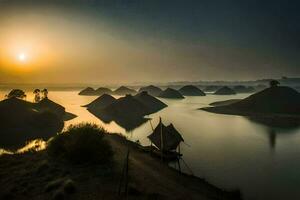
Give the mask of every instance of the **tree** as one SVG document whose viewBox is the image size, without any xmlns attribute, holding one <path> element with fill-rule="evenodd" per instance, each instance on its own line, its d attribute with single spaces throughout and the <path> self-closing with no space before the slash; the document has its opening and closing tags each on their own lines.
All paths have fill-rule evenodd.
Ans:
<svg viewBox="0 0 300 200">
<path fill-rule="evenodd" d="M 41 100 L 40 95 L 40 91 L 41 93 L 40 89 L 35 89 L 33 93 L 35 94 L 34 101 L 37 103 Z"/>
<path fill-rule="evenodd" d="M 17 98 L 22 99 L 26 98 L 26 95 L 24 91 L 20 89 L 14 89 L 10 91 L 6 96 L 8 98 L 13 98 L 13 97 Z"/>
<path fill-rule="evenodd" d="M 48 97 L 48 90 L 46 88 L 42 90 L 44 100 L 45 99 L 49 98 Z"/>
<path fill-rule="evenodd" d="M 276 87 L 281 83 L 279 81 L 275 80 L 271 80 L 269 83 L 270 87 Z"/>
</svg>

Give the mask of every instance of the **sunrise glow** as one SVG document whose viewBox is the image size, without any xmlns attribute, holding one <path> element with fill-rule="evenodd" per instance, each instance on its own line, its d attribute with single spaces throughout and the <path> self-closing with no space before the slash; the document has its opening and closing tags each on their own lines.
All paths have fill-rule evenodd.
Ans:
<svg viewBox="0 0 300 200">
<path fill-rule="evenodd" d="M 17 57 L 20 62 L 26 62 L 27 58 L 27 55 L 24 53 L 20 53 L 20 55 L 19 53 Z"/>
</svg>

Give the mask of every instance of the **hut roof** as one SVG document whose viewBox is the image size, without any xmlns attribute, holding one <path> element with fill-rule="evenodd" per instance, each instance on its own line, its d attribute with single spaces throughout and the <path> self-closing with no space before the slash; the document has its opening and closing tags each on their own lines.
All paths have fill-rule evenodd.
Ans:
<svg viewBox="0 0 300 200">
<path fill-rule="evenodd" d="M 153 144 L 159 149 L 165 151 L 175 150 L 180 143 L 184 141 L 180 133 L 177 131 L 173 125 L 173 124 L 168 125 L 170 126 L 165 126 L 160 120 L 160 122 L 154 130 L 153 133 L 148 136 L 148 137 Z M 161 143 L 161 139 L 162 141 L 162 146 Z"/>
</svg>

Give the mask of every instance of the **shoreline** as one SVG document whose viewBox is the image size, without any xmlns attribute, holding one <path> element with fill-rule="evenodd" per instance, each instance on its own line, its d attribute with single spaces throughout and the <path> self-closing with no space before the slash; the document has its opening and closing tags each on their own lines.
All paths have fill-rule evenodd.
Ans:
<svg viewBox="0 0 300 200">
<path fill-rule="evenodd" d="M 282 128 L 292 128 L 299 127 L 300 125 L 300 116 L 298 115 L 283 114 L 271 113 L 255 113 L 246 111 L 242 111 L 230 108 L 230 106 L 226 105 L 221 105 L 223 106 L 207 107 L 200 108 L 197 110 L 201 110 L 206 111 L 211 113 L 220 114 L 230 115 L 243 116 L 247 118 L 252 121 L 256 122 L 269 126 L 277 127 Z"/>
</svg>

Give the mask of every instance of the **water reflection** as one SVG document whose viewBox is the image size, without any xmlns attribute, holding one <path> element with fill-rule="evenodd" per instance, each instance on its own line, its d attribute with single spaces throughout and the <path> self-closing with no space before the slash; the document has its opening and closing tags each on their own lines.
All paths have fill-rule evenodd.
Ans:
<svg viewBox="0 0 300 200">
<path fill-rule="evenodd" d="M 274 151 L 275 150 L 276 142 L 276 131 L 274 129 L 270 129 L 268 133 L 269 137 L 269 142 L 271 150 Z"/>
<path fill-rule="evenodd" d="M 113 121 L 121 127 L 125 129 L 126 132 L 128 132 L 132 131 L 143 124 L 147 122 L 149 119 L 141 117 L 139 118 L 132 118 L 130 117 L 126 118 L 122 117 L 112 117 L 109 115 L 104 114 L 100 113 L 95 113 L 90 111 L 93 115 L 106 124 L 108 124 L 112 122 Z"/>
<path fill-rule="evenodd" d="M 272 152 L 275 152 L 276 147 L 277 143 L 277 138 L 279 134 L 287 135 L 297 133 L 298 128 L 299 130 L 299 125 L 295 125 L 293 122 L 291 123 L 287 120 L 289 119 L 284 119 L 287 121 L 281 121 L 278 119 L 274 120 L 267 117 L 256 118 L 250 117 L 244 117 L 247 119 L 251 122 L 253 122 L 259 124 L 260 124 L 266 127 L 266 131 L 265 132 L 267 135 L 269 141 L 269 145 Z"/>
</svg>

